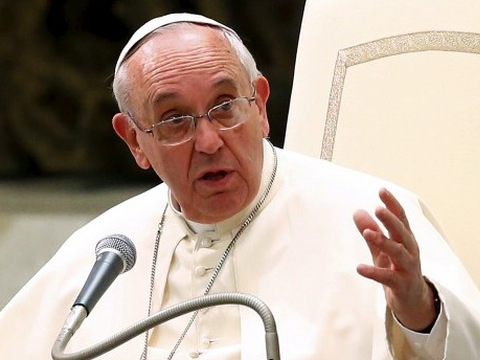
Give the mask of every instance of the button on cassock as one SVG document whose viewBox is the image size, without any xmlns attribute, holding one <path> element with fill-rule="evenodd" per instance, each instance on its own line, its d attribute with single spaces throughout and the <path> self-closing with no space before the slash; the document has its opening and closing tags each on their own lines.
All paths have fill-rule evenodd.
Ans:
<svg viewBox="0 0 480 360">
<path fill-rule="evenodd" d="M 193 352 L 190 352 L 189 356 L 191 357 L 189 358 L 195 359 L 199 357 L 200 355 L 200 353 L 196 351 L 191 351 Z"/>
<path fill-rule="evenodd" d="M 203 266 L 197 266 L 195 269 L 195 274 L 200 277 L 205 275 L 207 270 L 207 268 Z"/>
</svg>

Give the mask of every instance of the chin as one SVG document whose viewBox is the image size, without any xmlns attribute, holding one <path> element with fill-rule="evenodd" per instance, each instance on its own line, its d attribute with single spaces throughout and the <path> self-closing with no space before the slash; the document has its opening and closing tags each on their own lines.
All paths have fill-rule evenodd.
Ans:
<svg viewBox="0 0 480 360">
<path fill-rule="evenodd" d="M 224 199 L 216 199 L 211 202 L 211 206 L 207 206 L 202 209 L 198 214 L 198 219 L 191 219 L 194 221 L 202 223 L 217 223 L 227 219 L 231 217 L 244 209 L 246 205 L 237 201 L 235 201 Z"/>
</svg>

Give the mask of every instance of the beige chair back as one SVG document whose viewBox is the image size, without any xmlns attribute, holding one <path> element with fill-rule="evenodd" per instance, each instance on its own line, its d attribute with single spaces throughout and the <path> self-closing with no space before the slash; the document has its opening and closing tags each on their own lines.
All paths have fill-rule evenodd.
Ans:
<svg viewBox="0 0 480 360">
<path fill-rule="evenodd" d="M 441 226 L 445 235 L 480 286 L 480 235 L 478 229 L 480 214 L 480 0 L 307 0 L 299 40 L 291 102 L 285 142 L 285 148 L 325 159 L 388 179 L 417 193 L 428 206 Z"/>
</svg>

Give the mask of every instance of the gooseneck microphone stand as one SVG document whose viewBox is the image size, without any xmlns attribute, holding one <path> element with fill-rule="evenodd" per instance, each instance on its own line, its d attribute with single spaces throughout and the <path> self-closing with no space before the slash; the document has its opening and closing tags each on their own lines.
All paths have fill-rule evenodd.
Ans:
<svg viewBox="0 0 480 360">
<path fill-rule="evenodd" d="M 207 295 L 189 300 L 160 311 L 131 326 L 103 341 L 85 349 L 71 354 L 63 354 L 66 346 L 87 316 L 87 311 L 83 306 L 77 305 L 73 307 L 69 315 L 52 348 L 52 358 L 55 360 L 86 360 L 95 358 L 115 348 L 133 338 L 162 323 L 187 313 L 209 307 L 221 305 L 232 304 L 244 305 L 251 308 L 256 311 L 263 321 L 265 330 L 266 348 L 267 360 L 280 360 L 279 344 L 274 317 L 266 304 L 257 298 L 251 295 L 239 293 L 222 293 Z"/>
</svg>

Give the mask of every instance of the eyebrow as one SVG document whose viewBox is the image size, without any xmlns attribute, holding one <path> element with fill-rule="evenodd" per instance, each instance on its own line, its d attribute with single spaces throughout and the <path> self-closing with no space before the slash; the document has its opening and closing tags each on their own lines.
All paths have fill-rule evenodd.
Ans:
<svg viewBox="0 0 480 360">
<path fill-rule="evenodd" d="M 213 88 L 230 87 L 238 91 L 239 90 L 239 86 L 237 82 L 231 78 L 229 77 L 223 77 L 213 83 Z M 153 98 L 153 102 L 154 104 L 158 104 L 175 98 L 179 96 L 177 92 L 170 91 L 172 92 L 165 92 L 158 94 Z"/>
<path fill-rule="evenodd" d="M 174 92 L 165 92 L 163 93 L 157 94 L 153 99 L 153 104 L 158 104 L 166 101 L 170 99 L 174 98 L 178 96 L 178 94 Z"/>
<path fill-rule="evenodd" d="M 239 90 L 239 87 L 238 82 L 237 82 L 233 79 L 229 77 L 223 77 L 214 83 L 214 87 L 219 88 L 225 86 L 226 86 L 236 89 L 234 90 Z"/>
</svg>

